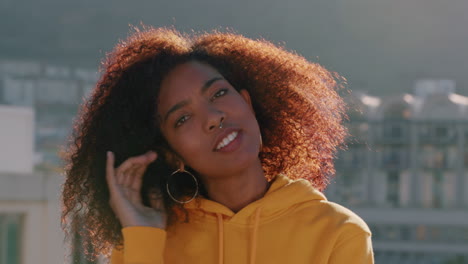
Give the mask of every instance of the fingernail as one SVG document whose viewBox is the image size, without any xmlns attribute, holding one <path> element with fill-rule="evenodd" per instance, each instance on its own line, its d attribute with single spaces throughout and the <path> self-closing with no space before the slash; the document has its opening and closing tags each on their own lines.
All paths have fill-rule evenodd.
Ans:
<svg viewBox="0 0 468 264">
<path fill-rule="evenodd" d="M 112 152 L 111 151 L 107 151 L 107 158 L 111 158 L 112 154 Z"/>
</svg>

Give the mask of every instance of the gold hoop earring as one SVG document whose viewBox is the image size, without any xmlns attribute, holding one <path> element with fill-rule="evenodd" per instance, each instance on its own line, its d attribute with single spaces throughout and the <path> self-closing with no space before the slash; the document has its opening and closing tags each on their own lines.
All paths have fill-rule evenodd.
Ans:
<svg viewBox="0 0 468 264">
<path fill-rule="evenodd" d="M 195 176 L 191 173 L 182 168 L 183 169 L 178 169 L 171 174 L 169 178 L 166 182 L 166 190 L 170 198 L 174 201 L 181 204 L 185 204 L 190 202 L 194 199 L 195 199 L 198 194 L 199 190 L 198 182 Z M 196 189 L 194 195 L 189 199 L 185 201 L 181 201 L 177 199 L 171 194 L 169 186 L 169 179 L 178 173 L 186 173 L 190 175 L 194 180 L 195 181 Z"/>
</svg>

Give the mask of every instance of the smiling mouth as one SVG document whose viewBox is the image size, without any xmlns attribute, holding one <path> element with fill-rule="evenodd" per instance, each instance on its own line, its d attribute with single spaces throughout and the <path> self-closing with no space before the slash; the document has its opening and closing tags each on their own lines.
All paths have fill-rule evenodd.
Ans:
<svg viewBox="0 0 468 264">
<path fill-rule="evenodd" d="M 220 143 L 216 146 L 215 150 L 219 150 L 228 145 L 237 138 L 237 137 L 239 133 L 238 131 L 234 131 L 232 132 L 222 139 Z"/>
</svg>

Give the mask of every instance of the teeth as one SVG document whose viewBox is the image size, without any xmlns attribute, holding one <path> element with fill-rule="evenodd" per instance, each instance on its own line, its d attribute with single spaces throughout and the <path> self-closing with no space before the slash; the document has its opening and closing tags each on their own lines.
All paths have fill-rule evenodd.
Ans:
<svg viewBox="0 0 468 264">
<path fill-rule="evenodd" d="M 237 137 L 238 133 L 236 130 L 228 135 L 217 145 L 216 150 L 218 150 L 229 144 L 231 142 Z"/>
</svg>

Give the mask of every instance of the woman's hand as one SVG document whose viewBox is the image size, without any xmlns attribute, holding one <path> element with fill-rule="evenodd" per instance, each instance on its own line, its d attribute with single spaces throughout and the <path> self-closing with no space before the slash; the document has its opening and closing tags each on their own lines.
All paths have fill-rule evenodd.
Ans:
<svg viewBox="0 0 468 264">
<path fill-rule="evenodd" d="M 124 161 L 118 168 L 114 168 L 114 162 L 115 160 L 113 152 L 107 151 L 106 173 L 106 177 L 110 192 L 110 205 L 123 227 L 136 226 L 149 226 L 166 229 L 166 216 L 162 202 L 156 199 L 150 199 L 151 207 L 144 206 L 142 200 L 140 192 L 144 173 L 149 164 L 157 159 L 157 154 L 151 151 L 139 156 L 131 157 Z"/>
</svg>

